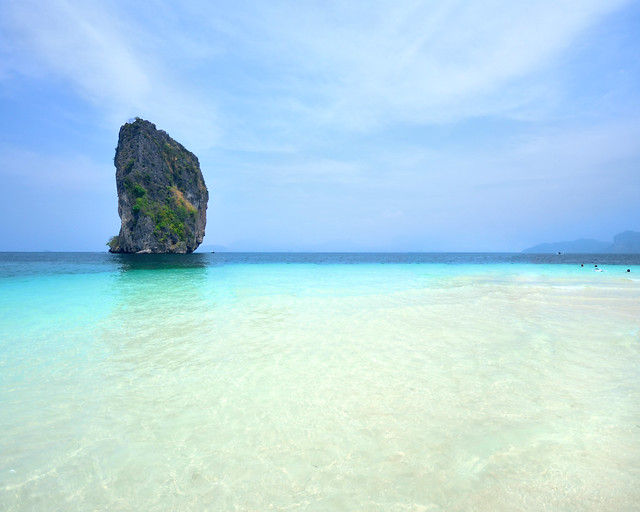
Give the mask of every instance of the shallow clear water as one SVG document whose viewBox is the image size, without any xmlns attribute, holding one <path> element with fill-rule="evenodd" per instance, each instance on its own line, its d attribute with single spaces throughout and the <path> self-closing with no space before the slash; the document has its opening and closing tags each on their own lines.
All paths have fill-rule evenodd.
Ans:
<svg viewBox="0 0 640 512">
<path fill-rule="evenodd" d="M 196 254 L 185 256 L 122 256 L 103 254 L 0 254 L 0 510 L 365 510 L 369 511 L 494 510 L 636 510 L 640 499 L 640 263 L 638 256 L 426 255 L 273 255 Z"/>
</svg>

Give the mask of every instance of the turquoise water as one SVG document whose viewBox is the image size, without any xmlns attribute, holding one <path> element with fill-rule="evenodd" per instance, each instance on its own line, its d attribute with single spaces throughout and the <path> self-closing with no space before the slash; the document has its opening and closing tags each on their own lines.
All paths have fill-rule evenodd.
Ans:
<svg viewBox="0 0 640 512">
<path fill-rule="evenodd" d="M 636 510 L 640 499 L 640 262 L 636 256 L 192 254 L 175 257 L 92 254 L 4 254 L 0 261 L 0 510 L 309 510 L 426 511 L 453 510 Z"/>
</svg>

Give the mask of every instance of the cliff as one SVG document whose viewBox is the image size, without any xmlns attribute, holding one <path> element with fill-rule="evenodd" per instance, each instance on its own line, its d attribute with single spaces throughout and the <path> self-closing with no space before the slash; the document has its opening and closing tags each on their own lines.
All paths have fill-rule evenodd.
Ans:
<svg viewBox="0 0 640 512">
<path fill-rule="evenodd" d="M 640 254 L 640 232 L 626 231 L 615 236 L 614 237 L 614 242 L 612 246 L 608 248 L 607 252 L 623 254 Z"/>
<path fill-rule="evenodd" d="M 127 123 L 121 127 L 114 162 L 116 169 L 116 182 L 118 197 L 118 213 L 121 219 L 120 233 L 109 241 L 109 251 L 116 253 L 191 253 L 202 243 L 205 232 L 208 193 L 197 157 L 149 121 L 136 118 L 133 122 Z"/>
<path fill-rule="evenodd" d="M 640 254 L 640 232 L 628 231 L 615 235 L 613 244 L 590 239 L 540 244 L 523 250 L 522 253 L 553 253 L 557 252 L 572 253 L 594 253 Z"/>
</svg>

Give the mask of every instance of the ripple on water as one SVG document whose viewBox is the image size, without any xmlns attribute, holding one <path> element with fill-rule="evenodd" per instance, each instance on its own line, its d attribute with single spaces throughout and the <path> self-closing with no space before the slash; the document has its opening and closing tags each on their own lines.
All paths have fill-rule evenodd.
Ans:
<svg viewBox="0 0 640 512">
<path fill-rule="evenodd" d="M 631 510 L 639 500 L 640 420 L 640 343 L 638 337 L 640 291 L 632 280 L 559 266 L 515 265 L 346 264 L 342 265 L 279 264 L 141 268 L 81 274 L 52 274 L 3 285 L 0 336 L 5 350 L 1 360 L 0 508 L 4 510 L 78 509 L 365 510 Z"/>
</svg>

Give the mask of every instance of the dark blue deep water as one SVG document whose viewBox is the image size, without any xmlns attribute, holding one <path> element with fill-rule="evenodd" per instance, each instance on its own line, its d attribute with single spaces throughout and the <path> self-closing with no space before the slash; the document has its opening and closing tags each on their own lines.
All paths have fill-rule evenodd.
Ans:
<svg viewBox="0 0 640 512">
<path fill-rule="evenodd" d="M 84 252 L 0 252 L 0 278 L 12 276 L 57 273 L 81 274 L 89 273 L 114 272 L 141 269 L 156 270 L 164 268 L 191 268 L 241 264 L 318 264 L 322 265 L 365 264 L 447 264 L 454 265 L 519 264 L 576 265 L 595 266 L 612 265 L 629 266 L 640 265 L 640 254 L 560 254 L 488 253 L 265 253 L 257 252 L 235 253 L 231 252 L 182 254 L 140 255 L 130 255 Z"/>
</svg>

